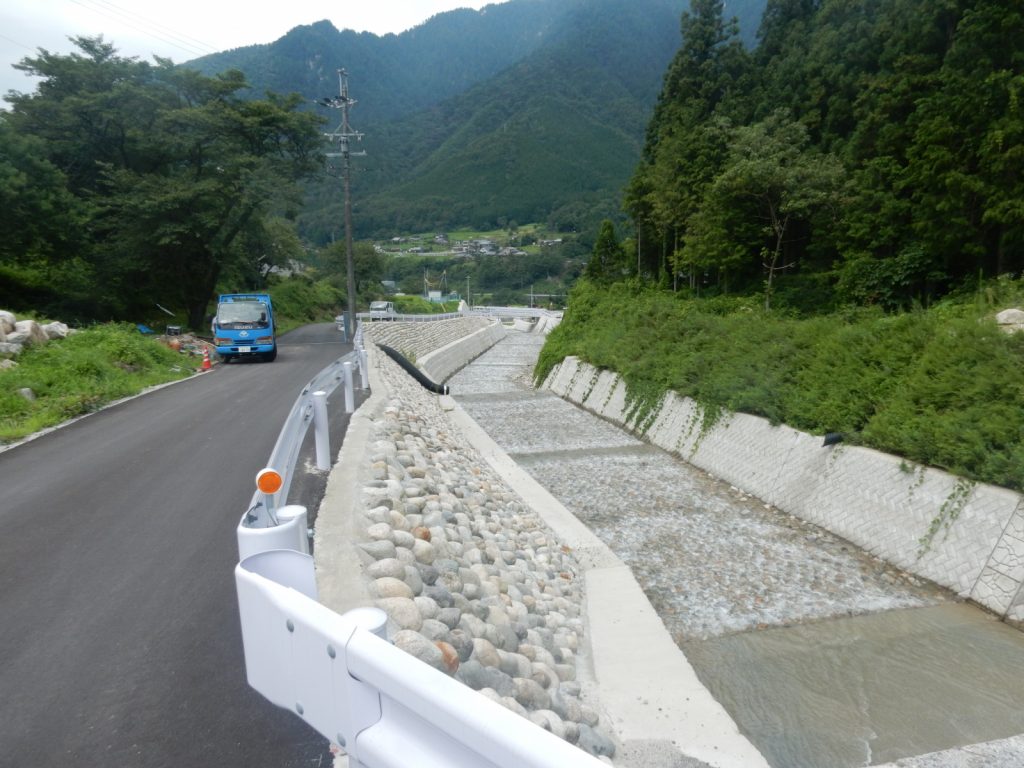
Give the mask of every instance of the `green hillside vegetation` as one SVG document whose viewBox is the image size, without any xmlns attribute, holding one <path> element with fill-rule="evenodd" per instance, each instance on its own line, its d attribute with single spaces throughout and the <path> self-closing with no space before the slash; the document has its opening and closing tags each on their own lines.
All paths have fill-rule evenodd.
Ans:
<svg viewBox="0 0 1024 768">
<path fill-rule="evenodd" d="M 772 0 L 767 6 L 756 49 L 748 52 L 721 19 L 721 0 L 695 0 L 684 18 L 684 43 L 668 71 L 625 202 L 640 243 L 640 272 L 646 277 L 707 294 L 761 291 L 768 307 L 780 290 L 808 307 L 855 303 L 895 309 L 932 301 L 968 279 L 1021 272 L 1024 267 L 1024 109 L 1020 98 L 1024 68 L 1024 7 L 1008 0 L 955 0 L 938 4 L 913 0 Z"/>
<path fill-rule="evenodd" d="M 855 309 L 809 318 L 778 311 L 766 312 L 757 296 L 693 300 L 632 281 L 604 287 L 583 279 L 574 287 L 565 320 L 548 336 L 535 373 L 540 382 L 564 356 L 575 355 L 594 366 L 618 372 L 627 384 L 631 413 L 640 417 L 654 409 L 669 389 L 694 399 L 702 406 L 706 428 L 728 411 L 754 414 L 816 434 L 841 431 L 847 441 L 905 457 L 909 462 L 941 468 L 970 479 L 1024 490 L 1024 334 L 1005 335 L 992 319 L 998 309 L 1024 301 L 1024 281 L 1006 279 L 961 296 L 949 297 L 930 309 L 887 314 L 877 307 Z"/>
<path fill-rule="evenodd" d="M 112 401 L 135 394 L 148 387 L 187 377 L 198 367 L 197 362 L 140 333 L 133 325 L 108 324 L 83 330 L 64 339 L 52 341 L 45 345 L 29 347 L 18 357 L 18 367 L 0 371 L 0 442 L 9 442 L 93 411 Z M 24 389 L 31 390 L 33 396 L 30 400 L 20 392 Z"/>
<path fill-rule="evenodd" d="M 1008 0 L 956 0 L 942 4 L 903 0 L 768 0 L 757 48 L 747 51 L 721 17 L 722 0 L 694 0 L 683 20 L 684 44 L 669 68 L 624 205 L 632 220 L 621 243 L 610 220 L 601 226 L 582 281 L 573 289 L 564 323 L 550 336 L 537 367 L 539 379 L 568 354 L 624 376 L 636 414 L 648 413 L 668 389 L 693 398 L 704 407 L 706 424 L 728 411 L 743 411 L 816 433 L 840 431 L 850 440 L 965 476 L 1018 489 L 1024 487 L 1024 335 L 1003 335 L 992 320 L 996 311 L 1024 303 L 1024 47 L 1024 7 Z"/>
<path fill-rule="evenodd" d="M 602 0 L 584 4 L 573 1 L 546 4 L 560 15 L 546 27 L 537 47 L 502 71 L 428 107 L 380 124 L 360 113 L 369 96 L 361 96 L 351 120 L 366 134 L 358 148 L 368 154 L 357 159 L 352 188 L 358 203 L 357 227 L 360 234 L 372 236 L 469 225 L 478 228 L 492 227 L 499 218 L 543 222 L 566 233 L 591 227 L 604 217 L 616 214 L 616 200 L 639 156 L 644 128 L 659 87 L 660 74 L 679 45 L 678 19 L 684 3 L 679 0 L 646 0 L 642 3 Z M 312 186 L 310 203 L 298 223 L 311 240 L 323 243 L 336 229 L 341 214 L 336 181 Z M 518 3 L 501 5 L 507 12 Z"/>
</svg>

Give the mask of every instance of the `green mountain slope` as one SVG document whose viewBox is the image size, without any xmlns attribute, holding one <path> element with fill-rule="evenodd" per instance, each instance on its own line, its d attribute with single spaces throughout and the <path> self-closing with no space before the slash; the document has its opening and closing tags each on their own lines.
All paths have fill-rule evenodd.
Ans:
<svg viewBox="0 0 1024 768">
<path fill-rule="evenodd" d="M 244 47 L 196 59 L 186 65 L 210 75 L 234 67 L 244 72 L 256 95 L 268 90 L 281 93 L 298 92 L 312 100 L 338 94 L 337 68 L 344 67 L 351 74 L 353 94 L 358 93 L 360 123 L 375 124 L 429 108 L 499 73 L 541 46 L 553 30 L 559 29 L 567 12 L 578 0 L 514 0 L 475 11 L 462 9 L 439 14 L 401 35 L 379 35 L 337 29 L 328 21 L 296 27 L 274 43 Z"/>
<path fill-rule="evenodd" d="M 512 0 L 477 12 L 465 10 L 441 14 L 403 35 L 378 36 L 337 31 L 327 22 L 297 28 L 272 45 L 241 49 L 194 62 L 213 72 L 228 67 L 242 68 L 255 91 L 297 91 L 318 98 L 337 92 L 336 66 L 344 66 L 350 73 L 350 92 L 358 102 L 351 112 L 351 124 L 366 135 L 359 148 L 368 154 L 353 161 L 353 190 L 358 237 L 466 225 L 487 229 L 504 220 L 547 221 L 564 230 L 592 227 L 597 220 L 618 214 L 620 194 L 638 160 L 645 129 L 665 71 L 680 43 L 680 19 L 688 0 Z M 329 176 L 312 187 L 299 225 L 307 238 L 320 243 L 339 237 L 342 218 L 340 183 Z M 743 12 L 746 35 L 751 38 L 765 0 L 745 0 L 728 13 Z M 340 116 L 323 110 L 332 127 Z"/>
</svg>

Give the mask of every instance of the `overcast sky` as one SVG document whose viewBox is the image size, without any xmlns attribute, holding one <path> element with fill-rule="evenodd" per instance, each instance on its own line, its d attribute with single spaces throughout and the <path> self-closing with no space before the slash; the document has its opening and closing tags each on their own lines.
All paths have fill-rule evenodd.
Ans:
<svg viewBox="0 0 1024 768">
<path fill-rule="evenodd" d="M 33 92 L 36 81 L 11 66 L 42 48 L 61 54 L 74 50 L 67 37 L 103 35 L 124 56 L 136 56 L 148 61 L 155 54 L 180 63 L 202 55 L 254 44 L 270 43 L 297 26 L 328 19 L 338 28 L 372 32 L 377 34 L 398 33 L 422 23 L 437 13 L 463 7 L 478 9 L 489 3 L 478 0 L 340 0 L 286 0 L 269 3 L 246 3 L 215 0 L 7 0 L 0 0 L 0 97 L 9 90 Z"/>
</svg>

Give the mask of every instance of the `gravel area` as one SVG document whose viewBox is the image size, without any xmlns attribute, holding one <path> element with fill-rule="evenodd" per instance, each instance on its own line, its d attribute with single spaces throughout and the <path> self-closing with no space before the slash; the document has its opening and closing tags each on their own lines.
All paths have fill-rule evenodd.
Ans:
<svg viewBox="0 0 1024 768">
<path fill-rule="evenodd" d="M 820 528 L 780 512 L 556 396 L 532 388 L 532 369 L 544 337 L 514 333 L 449 380 L 453 396 L 498 444 L 601 538 L 632 570 L 677 642 L 703 639 L 737 632 L 896 609 L 927 606 L 949 599 L 946 593 L 893 567 Z"/>
<path fill-rule="evenodd" d="M 390 392 L 386 405 L 374 420 L 362 490 L 365 523 L 359 546 L 371 595 L 389 617 L 389 635 L 396 646 L 605 761 L 615 752 L 615 743 L 602 727 L 598 711 L 589 706 L 577 673 L 577 654 L 585 647 L 581 569 L 569 550 L 562 547 L 540 518 L 491 470 L 484 459 L 463 441 L 436 396 L 425 390 L 382 353 L 379 372 Z"/>
</svg>

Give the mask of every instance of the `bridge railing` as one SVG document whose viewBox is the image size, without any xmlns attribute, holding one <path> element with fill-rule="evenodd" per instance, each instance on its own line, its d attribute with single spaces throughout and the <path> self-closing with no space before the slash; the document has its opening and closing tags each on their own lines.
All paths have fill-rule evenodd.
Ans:
<svg viewBox="0 0 1024 768">
<path fill-rule="evenodd" d="M 423 323 L 463 317 L 464 316 L 461 312 L 449 313 L 427 314 L 376 314 L 368 313 L 357 313 L 356 318 L 363 322 L 392 322 Z"/>
<path fill-rule="evenodd" d="M 541 317 L 561 317 L 561 311 L 555 311 L 539 308 L 518 307 L 476 306 L 467 310 L 467 314 L 478 316 L 518 319 L 537 319 Z"/>
</svg>

